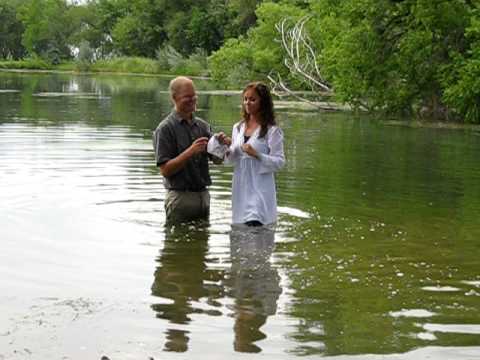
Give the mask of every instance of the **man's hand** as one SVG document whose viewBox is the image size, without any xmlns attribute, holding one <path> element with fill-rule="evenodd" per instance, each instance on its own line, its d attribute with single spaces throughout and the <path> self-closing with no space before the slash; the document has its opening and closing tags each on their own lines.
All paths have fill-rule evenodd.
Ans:
<svg viewBox="0 0 480 360">
<path fill-rule="evenodd" d="M 205 152 L 207 147 L 208 139 L 207 137 L 200 137 L 193 142 L 188 148 L 176 157 L 172 159 L 161 165 L 160 164 L 160 169 L 163 176 L 168 177 L 173 175 L 182 169 L 185 165 L 188 160 L 193 156 L 199 153 Z"/>
<path fill-rule="evenodd" d="M 226 135 L 225 133 L 221 132 L 217 134 L 215 134 L 215 136 L 220 144 L 224 144 L 228 146 L 232 145 L 231 144 L 231 138 Z"/>
<path fill-rule="evenodd" d="M 250 156 L 254 157 L 258 159 L 258 154 L 256 150 L 249 144 L 247 143 L 242 145 L 242 150 Z"/>
<path fill-rule="evenodd" d="M 206 151 L 207 144 L 208 142 L 208 138 L 206 137 L 200 137 L 194 141 L 188 149 L 192 156 L 193 155 Z"/>
</svg>

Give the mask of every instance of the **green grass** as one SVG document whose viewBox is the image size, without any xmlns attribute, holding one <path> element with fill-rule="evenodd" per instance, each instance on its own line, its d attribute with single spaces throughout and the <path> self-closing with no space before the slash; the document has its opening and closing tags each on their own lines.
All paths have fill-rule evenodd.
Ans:
<svg viewBox="0 0 480 360">
<path fill-rule="evenodd" d="M 156 74 L 160 74 L 162 72 L 157 61 L 153 59 L 144 58 L 140 57 L 120 57 L 111 59 L 107 60 L 100 60 L 90 66 L 90 71 L 97 72 L 110 72 L 133 73 Z"/>
<path fill-rule="evenodd" d="M 64 62 L 58 65 L 53 66 L 53 69 L 63 71 L 77 71 L 77 64 L 73 61 L 67 61 L 69 62 Z"/>
<path fill-rule="evenodd" d="M 202 63 L 194 58 L 183 59 L 171 69 L 162 69 L 158 60 L 154 59 L 139 57 L 118 57 L 106 60 L 100 60 L 92 64 L 81 64 L 75 61 L 67 61 L 57 65 L 51 65 L 40 59 L 28 59 L 16 61 L 0 61 L 0 69 L 56 70 L 61 71 L 86 72 L 100 72 L 146 74 L 160 74 L 177 75 L 204 76 L 208 74 L 208 71 Z"/>
<path fill-rule="evenodd" d="M 27 58 L 27 59 L 15 61 L 11 60 L 5 61 L 0 61 L 0 69 L 15 69 L 44 70 L 50 70 L 54 67 L 43 60 L 36 58 Z"/>
</svg>

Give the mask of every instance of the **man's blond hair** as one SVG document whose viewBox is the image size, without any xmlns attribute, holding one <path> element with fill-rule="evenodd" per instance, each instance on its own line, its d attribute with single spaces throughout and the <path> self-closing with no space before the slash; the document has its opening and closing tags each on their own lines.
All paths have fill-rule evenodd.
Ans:
<svg viewBox="0 0 480 360">
<path fill-rule="evenodd" d="M 189 83 L 193 85 L 193 81 L 189 78 L 185 76 L 178 76 L 170 81 L 169 86 L 169 90 L 171 98 L 174 99 L 174 97 L 178 92 L 185 84 Z"/>
</svg>

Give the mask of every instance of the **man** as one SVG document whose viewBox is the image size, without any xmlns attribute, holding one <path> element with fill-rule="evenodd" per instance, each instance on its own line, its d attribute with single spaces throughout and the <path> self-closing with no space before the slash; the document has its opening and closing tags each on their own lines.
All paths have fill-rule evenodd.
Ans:
<svg viewBox="0 0 480 360">
<path fill-rule="evenodd" d="M 207 187 L 211 184 L 208 163 L 209 156 L 205 150 L 209 139 L 212 135 L 210 124 L 195 116 L 197 96 L 192 80 L 186 77 L 177 77 L 170 82 L 169 89 L 174 108 L 170 114 L 160 122 L 154 133 L 154 143 L 156 162 L 164 178 L 164 185 L 167 190 L 167 194 L 164 202 L 167 221 L 186 221 L 198 218 L 208 218 L 210 203 L 210 195 Z M 221 132 L 217 138 L 222 141 L 227 138 Z M 214 158 L 214 163 L 220 163 L 222 159 Z"/>
</svg>

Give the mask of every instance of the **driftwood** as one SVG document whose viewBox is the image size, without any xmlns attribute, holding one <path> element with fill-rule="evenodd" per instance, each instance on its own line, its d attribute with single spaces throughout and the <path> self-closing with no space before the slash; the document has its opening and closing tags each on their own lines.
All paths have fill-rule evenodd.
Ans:
<svg viewBox="0 0 480 360">
<path fill-rule="evenodd" d="M 311 17 L 307 16 L 302 18 L 292 25 L 287 17 L 275 25 L 276 29 L 281 37 L 279 41 L 285 53 L 284 64 L 293 76 L 309 87 L 312 93 L 317 97 L 331 96 L 332 90 L 330 86 L 321 73 L 317 59 L 317 53 L 310 38 L 306 32 L 305 25 Z M 272 85 L 272 90 L 278 97 L 290 96 L 301 102 L 307 103 L 315 108 L 322 109 L 331 109 L 331 107 L 317 101 L 318 99 L 311 99 L 301 96 L 297 93 L 291 90 L 278 72 L 272 72 L 267 76 Z"/>
<path fill-rule="evenodd" d="M 291 73 L 305 83 L 308 84 L 312 91 L 320 90 L 324 92 L 332 92 L 331 87 L 322 75 L 318 65 L 317 52 L 314 47 L 313 43 L 305 29 L 305 24 L 310 20 L 311 16 L 306 16 L 297 21 L 293 26 L 289 26 L 289 20 L 286 18 L 274 26 L 281 36 L 281 44 L 286 54 L 284 61 L 285 66 L 289 69 Z"/>
<path fill-rule="evenodd" d="M 316 48 L 306 29 L 306 24 L 311 18 L 311 16 L 306 16 L 293 23 L 287 17 L 275 25 L 280 37 L 279 41 L 285 54 L 284 60 L 284 64 L 292 76 L 307 86 L 311 91 L 309 98 L 302 96 L 297 92 L 292 91 L 278 72 L 272 72 L 267 76 L 272 85 L 272 89 L 274 94 L 280 97 L 289 96 L 310 106 L 320 110 L 351 110 L 353 106 L 325 101 L 325 98 L 332 97 L 334 92 L 332 87 L 322 74 L 318 59 L 319 52 Z M 362 101 L 357 100 L 354 108 L 364 110 L 369 109 Z"/>
<path fill-rule="evenodd" d="M 329 102 L 320 102 L 316 100 L 311 100 L 305 97 L 301 96 L 304 93 L 295 92 L 289 89 L 287 85 L 282 81 L 281 77 L 278 73 L 274 75 L 271 73 L 267 76 L 270 81 L 272 85 L 272 90 L 274 94 L 280 98 L 287 96 L 292 97 L 303 103 L 305 103 L 309 105 L 315 109 L 322 110 L 335 110 L 340 109 L 340 106 L 333 104 Z M 331 94 L 327 92 L 320 93 L 316 93 L 316 95 L 330 96 Z"/>
</svg>

